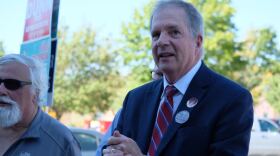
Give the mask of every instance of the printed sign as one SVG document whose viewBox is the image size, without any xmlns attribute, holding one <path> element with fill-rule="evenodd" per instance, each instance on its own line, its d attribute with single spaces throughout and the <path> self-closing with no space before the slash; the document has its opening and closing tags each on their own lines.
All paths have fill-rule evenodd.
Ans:
<svg viewBox="0 0 280 156">
<path fill-rule="evenodd" d="M 35 39 L 40 39 L 44 37 L 49 36 L 51 32 L 51 23 L 53 7 L 53 0 L 28 0 L 27 10 L 25 22 L 24 34 L 23 38 L 23 42 L 31 41 Z"/>
<path fill-rule="evenodd" d="M 23 38 L 23 42 L 21 46 L 21 54 L 25 55 L 30 56 L 39 60 L 44 63 L 44 66 L 46 70 L 46 76 L 48 79 L 48 90 L 45 94 L 45 98 L 43 99 L 42 104 L 43 105 L 51 106 L 53 102 L 53 88 L 55 68 L 56 58 L 57 40 L 56 36 L 57 36 L 58 10 L 59 12 L 59 0 L 28 0 L 27 14 L 26 16 L 24 32 Z"/>
</svg>

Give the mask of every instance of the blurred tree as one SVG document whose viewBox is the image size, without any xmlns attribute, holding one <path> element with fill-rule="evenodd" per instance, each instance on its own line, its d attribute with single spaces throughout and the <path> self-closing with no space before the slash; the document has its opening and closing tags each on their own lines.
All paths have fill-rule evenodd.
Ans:
<svg viewBox="0 0 280 156">
<path fill-rule="evenodd" d="M 231 0 L 213 0 L 209 1 L 201 0 L 190 0 L 190 2 L 196 6 L 200 11 L 204 19 L 204 43 L 205 55 L 204 59 L 205 63 L 209 65 L 209 67 L 222 74 L 228 77 L 234 78 L 233 71 L 238 71 L 243 68 L 247 62 L 241 59 L 241 56 L 237 52 L 241 49 L 240 44 L 236 40 L 236 29 L 232 19 L 233 15 L 234 17 L 235 9 L 231 5 Z"/>
<path fill-rule="evenodd" d="M 89 27 L 81 29 L 71 36 L 67 27 L 63 27 L 59 32 L 60 41 L 58 45 L 56 72 L 53 110 L 58 114 L 58 118 L 65 112 L 75 111 L 81 113 L 93 113 L 106 110 L 112 103 L 117 91 L 122 85 L 122 80 L 117 70 L 117 66 L 115 62 L 115 53 L 110 52 L 111 46 L 109 40 L 102 41 L 102 45 L 97 42 L 96 37 L 96 33 Z"/>
<path fill-rule="evenodd" d="M 130 84 L 130 87 L 135 87 L 139 84 L 144 83 L 151 80 L 150 67 L 152 64 L 152 59 L 151 46 L 149 26 L 149 20 L 151 13 L 152 8 L 154 4 L 154 1 L 151 1 L 142 8 L 144 9 L 136 9 L 133 16 L 133 20 L 127 23 L 122 25 L 122 32 L 123 36 L 122 41 L 123 47 L 119 50 L 118 50 L 123 59 L 124 63 L 130 71 L 130 76 L 134 82 Z"/>
<path fill-rule="evenodd" d="M 268 84 L 266 90 L 266 96 L 268 101 L 274 108 L 279 114 L 280 112 L 280 95 L 279 97 L 280 93 L 280 75 L 279 73 L 275 75 L 269 79 Z"/>
<path fill-rule="evenodd" d="M 257 30 L 251 30 L 245 39 L 242 43 L 242 49 L 238 52 L 242 59 L 246 61 L 247 65 L 243 69 L 239 71 L 234 73 L 235 74 L 235 78 L 241 82 L 245 85 L 252 91 L 255 101 L 257 102 L 259 97 L 266 95 L 261 93 L 264 92 L 270 78 L 272 76 L 280 72 L 280 52 L 277 47 L 276 40 L 276 33 L 270 28 L 264 28 Z"/>
<path fill-rule="evenodd" d="M 4 42 L 0 41 L 0 57 L 4 55 L 5 53 L 3 45 L 3 43 Z"/>
</svg>

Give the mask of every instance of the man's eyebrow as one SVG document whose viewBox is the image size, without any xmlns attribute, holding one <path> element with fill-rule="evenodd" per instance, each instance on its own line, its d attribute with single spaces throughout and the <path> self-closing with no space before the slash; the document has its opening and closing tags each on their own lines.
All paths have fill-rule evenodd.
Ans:
<svg viewBox="0 0 280 156">
<path fill-rule="evenodd" d="M 164 28 L 164 29 L 169 30 L 176 30 L 174 29 L 178 30 L 179 29 L 178 25 L 174 24 L 167 24 Z M 159 33 L 161 31 L 156 28 L 155 29 L 151 29 L 151 33 L 152 35 L 155 34 Z"/>
<path fill-rule="evenodd" d="M 175 25 L 171 24 L 173 25 L 167 25 L 166 28 L 169 29 L 178 29 L 178 27 L 179 26 Z"/>
</svg>

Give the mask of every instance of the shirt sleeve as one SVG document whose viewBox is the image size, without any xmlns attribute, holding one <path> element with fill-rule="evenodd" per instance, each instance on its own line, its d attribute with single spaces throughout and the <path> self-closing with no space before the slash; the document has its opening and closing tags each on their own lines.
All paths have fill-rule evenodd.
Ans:
<svg viewBox="0 0 280 156">
<path fill-rule="evenodd" d="M 67 147 L 65 156 L 81 156 L 81 150 L 80 146 L 76 140 L 72 140 L 72 142 L 69 142 L 68 146 Z"/>
<path fill-rule="evenodd" d="M 115 129 L 116 129 L 120 114 L 121 110 L 121 108 L 116 114 L 110 126 L 105 134 L 102 139 L 99 146 L 98 147 L 96 152 L 96 156 L 102 156 L 102 150 L 105 145 L 106 145 L 109 138 L 113 133 Z"/>
</svg>

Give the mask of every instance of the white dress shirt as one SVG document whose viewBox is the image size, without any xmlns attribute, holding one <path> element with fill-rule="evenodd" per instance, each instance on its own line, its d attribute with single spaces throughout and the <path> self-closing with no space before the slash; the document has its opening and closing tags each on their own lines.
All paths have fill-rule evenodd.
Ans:
<svg viewBox="0 0 280 156">
<path fill-rule="evenodd" d="M 173 114 L 175 113 L 186 91 L 189 86 L 190 83 L 194 76 L 197 72 L 201 65 L 201 60 L 199 60 L 191 70 L 184 75 L 174 84 L 172 85 L 176 87 L 176 88 L 179 92 L 173 96 L 174 105 L 173 106 Z M 163 81 L 164 85 L 164 87 L 163 92 L 167 86 L 172 84 L 169 84 L 164 75 Z M 161 98 L 160 104 L 162 104 L 164 99 L 163 94 L 165 93 L 162 93 Z"/>
</svg>

